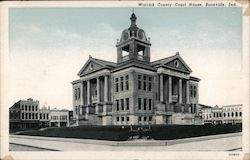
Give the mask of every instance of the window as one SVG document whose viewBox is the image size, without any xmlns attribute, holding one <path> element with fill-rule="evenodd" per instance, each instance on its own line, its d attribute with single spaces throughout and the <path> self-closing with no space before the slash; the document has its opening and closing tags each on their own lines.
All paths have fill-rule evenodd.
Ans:
<svg viewBox="0 0 250 160">
<path fill-rule="evenodd" d="M 46 118 L 49 119 L 49 114 L 47 114 Z"/>
<path fill-rule="evenodd" d="M 116 118 L 117 122 L 119 122 L 119 117 Z"/>
<path fill-rule="evenodd" d="M 193 93 L 194 91 L 193 95 L 194 93 L 193 97 L 196 97 L 196 88 L 198 87 L 194 86 L 193 90 L 194 89 Z"/>
<path fill-rule="evenodd" d="M 144 75 L 143 78 L 143 90 L 146 90 L 146 75 Z"/>
<path fill-rule="evenodd" d="M 116 100 L 116 103 L 117 111 L 119 111 L 119 100 Z"/>
<path fill-rule="evenodd" d="M 29 113 L 29 119 L 31 119 L 31 113 Z"/>
<path fill-rule="evenodd" d="M 196 113 L 196 104 L 194 104 L 194 113 Z"/>
<path fill-rule="evenodd" d="M 129 98 L 126 98 L 126 109 L 129 110 Z"/>
<path fill-rule="evenodd" d="M 226 113 L 224 113 L 224 117 L 226 117 Z"/>
<path fill-rule="evenodd" d="M 80 88 L 78 88 L 78 99 L 80 99 Z"/>
<path fill-rule="evenodd" d="M 139 123 L 140 122 L 142 118 L 141 117 L 140 115 L 138 118 Z"/>
<path fill-rule="evenodd" d="M 238 117 L 238 112 L 237 113 L 236 111 L 235 116 Z"/>
<path fill-rule="evenodd" d="M 144 99 L 144 110 L 146 110 L 147 103 L 147 99 Z"/>
<path fill-rule="evenodd" d="M 38 113 L 35 114 L 35 119 L 38 119 Z"/>
<path fill-rule="evenodd" d="M 121 117 L 122 121 L 123 123 L 124 121 L 124 117 Z"/>
<path fill-rule="evenodd" d="M 124 110 L 124 99 L 121 99 L 121 110 Z"/>
<path fill-rule="evenodd" d="M 149 119 L 149 121 L 152 121 L 152 116 L 150 116 Z"/>
<path fill-rule="evenodd" d="M 34 106 L 32 106 L 32 111 L 34 111 Z"/>
<path fill-rule="evenodd" d="M 228 117 L 230 117 L 230 113 L 228 113 Z"/>
<path fill-rule="evenodd" d="M 75 106 L 76 114 L 77 116 L 78 112 L 78 108 L 79 107 Z"/>
<path fill-rule="evenodd" d="M 30 119 L 28 117 L 28 113 L 25 114 L 26 119 Z"/>
<path fill-rule="evenodd" d="M 42 119 L 42 114 L 40 112 L 40 119 Z"/>
<path fill-rule="evenodd" d="M 147 117 L 144 117 L 144 121 L 147 121 Z"/>
<path fill-rule="evenodd" d="M 43 119 L 45 119 L 45 114 L 43 114 Z"/>
<path fill-rule="evenodd" d="M 29 106 L 29 111 L 31 111 L 31 106 Z"/>
<path fill-rule="evenodd" d="M 234 112 L 231 113 L 232 117 L 234 117 Z"/>
<path fill-rule="evenodd" d="M 27 105 L 25 105 L 25 111 L 27 111 Z"/>
<path fill-rule="evenodd" d="M 22 105 L 22 110 L 24 110 L 24 105 Z"/>
<path fill-rule="evenodd" d="M 138 90 L 141 90 L 141 75 L 138 75 Z"/>
<path fill-rule="evenodd" d="M 115 80 L 116 90 L 116 92 L 119 92 L 119 81 L 118 83 L 119 79 L 117 77 Z"/>
<path fill-rule="evenodd" d="M 75 100 L 77 100 L 77 89 L 75 89 Z"/>
<path fill-rule="evenodd" d="M 38 111 L 38 106 L 37 107 L 36 105 L 35 110 Z"/>
<path fill-rule="evenodd" d="M 22 113 L 22 119 L 24 119 L 24 113 Z"/>
<path fill-rule="evenodd" d="M 126 78 L 126 90 L 129 90 L 129 76 L 127 74 L 125 78 Z"/>
<path fill-rule="evenodd" d="M 193 88 L 191 84 L 190 87 L 190 97 L 193 97 Z"/>
<path fill-rule="evenodd" d="M 239 116 L 241 117 L 242 116 L 242 112 L 239 112 Z"/>
<path fill-rule="evenodd" d="M 152 110 L 152 99 L 149 99 L 149 110 Z"/>
<path fill-rule="evenodd" d="M 130 121 L 130 117 L 126 117 L 126 120 L 127 122 Z"/>
<path fill-rule="evenodd" d="M 120 86 L 122 92 L 124 90 L 124 86 L 123 77 L 120 77 Z"/>
<path fill-rule="evenodd" d="M 138 109 L 141 110 L 141 98 L 138 98 Z"/>
<path fill-rule="evenodd" d="M 149 77 L 148 87 L 148 91 L 152 91 L 152 77 Z"/>
</svg>

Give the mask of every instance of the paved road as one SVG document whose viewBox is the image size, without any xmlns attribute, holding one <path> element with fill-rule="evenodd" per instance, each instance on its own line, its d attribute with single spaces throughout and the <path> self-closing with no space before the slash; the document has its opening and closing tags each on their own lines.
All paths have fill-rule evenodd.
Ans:
<svg viewBox="0 0 250 160">
<path fill-rule="evenodd" d="M 115 142 L 94 140 L 89 140 L 70 138 L 61 138 L 45 137 L 27 136 L 23 136 L 11 135 L 10 138 L 10 150 L 15 151 L 28 150 L 32 150 L 32 145 L 36 148 L 33 150 L 49 150 L 72 151 L 90 151 L 94 150 L 105 151 L 237 151 L 242 150 L 242 137 L 241 133 L 235 133 L 233 134 L 228 134 L 212 136 L 205 136 L 201 138 L 190 138 L 173 141 L 147 141 L 143 140 L 120 143 Z M 129 142 L 132 145 L 128 145 Z M 137 146 L 136 144 L 142 144 Z M 155 145 L 150 145 L 150 143 L 153 144 Z M 144 143 L 145 145 L 141 145 Z"/>
</svg>

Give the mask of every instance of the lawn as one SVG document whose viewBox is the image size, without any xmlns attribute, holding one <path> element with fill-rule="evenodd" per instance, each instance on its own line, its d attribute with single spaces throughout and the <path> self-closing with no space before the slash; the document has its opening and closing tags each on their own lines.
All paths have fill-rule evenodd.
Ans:
<svg viewBox="0 0 250 160">
<path fill-rule="evenodd" d="M 131 135 L 135 135 L 140 132 L 130 132 L 130 126 L 96 126 L 92 125 L 90 126 L 67 127 L 55 128 L 48 128 L 44 130 L 26 131 L 17 133 L 17 134 L 24 135 L 42 136 L 53 137 L 77 138 L 86 139 L 97 139 L 104 140 L 119 141 L 123 141 L 128 140 Z M 222 125 L 204 125 L 206 126 L 200 125 L 151 125 L 150 130 L 145 131 L 145 130 L 140 133 L 143 135 L 150 135 L 153 139 L 160 140 L 167 140 L 184 138 L 204 136 L 207 135 L 212 135 L 229 133 L 240 132 L 243 130 L 241 124 L 237 125 L 224 124 Z M 140 126 L 133 126 L 134 129 L 138 128 Z M 144 126 L 143 125 L 144 129 L 148 129 L 148 126 Z"/>
</svg>

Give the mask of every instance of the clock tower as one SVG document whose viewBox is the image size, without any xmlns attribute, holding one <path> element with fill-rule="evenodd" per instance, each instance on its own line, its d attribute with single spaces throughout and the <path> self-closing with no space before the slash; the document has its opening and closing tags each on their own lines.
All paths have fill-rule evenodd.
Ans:
<svg viewBox="0 0 250 160">
<path fill-rule="evenodd" d="M 136 16 L 133 12 L 130 18 L 131 22 L 131 23 L 130 27 L 124 30 L 123 31 L 121 37 L 118 41 L 116 45 L 117 49 L 117 61 L 118 65 L 130 62 L 135 62 L 150 63 L 150 47 L 151 45 L 150 40 L 146 35 L 143 29 L 138 28 L 136 24 L 136 20 L 137 18 Z"/>
</svg>

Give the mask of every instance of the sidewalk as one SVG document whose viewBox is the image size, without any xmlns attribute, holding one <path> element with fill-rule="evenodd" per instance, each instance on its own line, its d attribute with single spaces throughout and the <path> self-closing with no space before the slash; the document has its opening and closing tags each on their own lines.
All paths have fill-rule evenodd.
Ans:
<svg viewBox="0 0 250 160">
<path fill-rule="evenodd" d="M 242 141 L 242 133 L 229 133 L 231 134 L 226 134 L 207 136 L 191 138 L 180 139 L 176 140 L 135 140 L 120 142 L 115 141 L 95 140 L 86 139 L 68 138 L 43 137 L 33 136 L 10 135 L 10 143 L 14 144 L 18 144 L 37 147 L 44 148 L 51 150 L 61 150 L 65 151 L 82 150 L 156 150 L 154 151 L 161 150 L 211 150 L 233 150 L 238 149 L 242 147 L 241 141 Z"/>
</svg>

